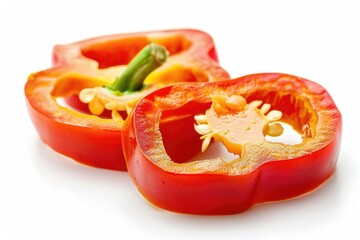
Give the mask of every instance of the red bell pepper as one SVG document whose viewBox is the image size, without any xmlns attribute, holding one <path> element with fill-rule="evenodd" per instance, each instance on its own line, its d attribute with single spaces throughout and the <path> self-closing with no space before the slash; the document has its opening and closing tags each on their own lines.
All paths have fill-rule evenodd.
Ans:
<svg viewBox="0 0 360 240">
<path fill-rule="evenodd" d="M 265 73 L 245 76 L 234 80 L 211 83 L 189 84 L 179 84 L 156 90 L 141 100 L 125 123 L 122 137 L 125 156 L 129 173 L 140 192 L 151 202 L 158 207 L 177 212 L 195 214 L 232 214 L 241 212 L 258 203 L 288 199 L 304 194 L 316 188 L 328 179 L 335 170 L 340 147 L 342 119 L 341 115 L 329 93 L 321 86 L 309 80 L 287 74 Z M 220 142 L 231 152 L 238 155 L 237 159 L 230 161 L 225 160 L 221 154 L 213 158 L 190 160 L 198 153 L 205 150 L 214 140 Z M 264 135 L 277 136 L 282 134 L 282 123 L 288 123 L 303 137 L 302 142 L 294 145 L 267 141 Z"/>
<path fill-rule="evenodd" d="M 228 73 L 217 64 L 217 55 L 213 40 L 208 34 L 195 30 L 185 30 L 174 30 L 113 35 L 94 38 L 70 44 L 55 46 L 53 52 L 53 68 L 31 74 L 25 86 L 25 92 L 29 114 L 35 127 L 43 141 L 56 151 L 86 165 L 113 170 L 126 170 L 121 144 L 121 136 L 123 120 L 134 105 L 142 96 L 155 89 L 168 84 L 176 82 L 216 81 L 230 78 Z M 154 50 L 150 50 L 146 47 L 150 42 L 167 48 L 159 56 L 168 61 L 145 71 L 147 75 L 141 76 L 145 83 L 135 84 L 133 88 L 125 81 L 119 83 L 126 88 L 113 89 L 118 87 L 116 78 L 122 74 L 129 78 L 129 71 L 134 77 L 138 73 L 129 67 L 125 70 L 126 66 L 138 53 L 142 48 L 146 52 L 153 54 Z M 105 98 L 110 98 L 111 102 L 105 102 L 95 94 L 105 92 Z M 150 60 L 147 57 L 133 61 L 146 63 Z M 79 101 L 79 94 L 82 94 L 82 101 Z M 110 111 L 114 119 L 108 116 Z M 101 87 L 105 85 L 109 87 L 106 89 Z M 61 101 L 65 99 L 66 105 Z"/>
</svg>

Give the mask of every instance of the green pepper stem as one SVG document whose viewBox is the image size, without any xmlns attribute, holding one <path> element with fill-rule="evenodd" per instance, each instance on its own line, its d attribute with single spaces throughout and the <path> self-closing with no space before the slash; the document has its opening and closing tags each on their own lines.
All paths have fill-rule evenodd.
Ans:
<svg viewBox="0 0 360 240">
<path fill-rule="evenodd" d="M 153 71 L 160 66 L 166 62 L 168 55 L 168 51 L 163 47 L 154 43 L 151 43 L 146 46 L 131 60 L 123 74 L 114 81 L 108 88 L 109 89 L 115 92 L 136 91 L 142 89 L 145 78 Z"/>
</svg>

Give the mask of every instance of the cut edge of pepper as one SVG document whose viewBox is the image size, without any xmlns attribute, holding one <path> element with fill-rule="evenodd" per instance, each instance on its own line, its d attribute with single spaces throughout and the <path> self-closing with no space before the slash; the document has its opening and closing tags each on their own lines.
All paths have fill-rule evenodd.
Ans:
<svg viewBox="0 0 360 240">
<path fill-rule="evenodd" d="M 294 112 L 285 111 L 285 122 L 289 123 L 296 129 L 304 135 L 304 139 L 302 143 L 294 145 L 288 145 L 281 143 L 276 143 L 267 141 L 263 144 L 248 144 L 244 145 L 244 154 L 238 159 L 227 163 L 222 157 L 211 159 L 201 160 L 188 163 L 180 163 L 172 162 L 171 158 L 166 152 L 164 145 L 160 140 L 155 142 L 153 148 L 157 149 L 155 152 L 145 147 L 146 151 L 144 153 L 158 165 L 165 170 L 170 172 L 191 174 L 206 173 L 212 173 L 235 175 L 249 173 L 265 163 L 271 161 L 288 160 L 297 158 L 317 151 L 329 144 L 335 137 L 335 131 L 341 124 L 341 116 L 338 110 L 332 107 L 327 110 L 325 106 L 334 104 L 329 94 L 319 85 L 310 81 L 292 75 L 274 74 L 267 74 L 266 77 L 271 79 L 275 77 L 276 81 L 283 87 L 287 88 L 283 95 L 274 94 L 275 90 L 266 92 L 272 94 L 273 101 L 276 100 L 274 106 L 277 106 L 279 102 L 285 95 L 289 102 L 296 100 L 296 105 L 302 104 L 303 107 Z M 183 85 L 176 85 L 172 87 L 168 87 L 169 94 L 164 97 L 157 97 L 151 100 L 153 105 L 161 112 L 171 108 L 178 108 L 183 106 L 187 102 L 196 100 L 200 103 L 204 103 L 209 102 L 209 93 L 214 91 L 218 85 L 220 89 L 219 94 L 226 92 L 225 88 L 233 85 L 236 89 L 232 92 L 238 92 L 245 95 L 247 99 L 254 98 L 261 91 L 253 91 L 249 95 L 249 90 L 253 89 L 254 85 L 253 80 L 260 82 L 263 90 L 268 86 L 271 90 L 272 81 L 264 80 L 260 74 L 255 74 L 239 78 L 238 84 L 232 84 L 234 80 L 219 83 L 203 85 L 199 84 Z M 161 139 L 161 133 L 159 129 L 159 123 L 161 120 L 161 113 L 154 111 L 158 116 L 152 120 L 156 119 L 157 124 L 150 130 L 157 135 L 157 139 Z M 296 120 L 291 120 L 290 114 L 299 114 L 303 117 Z M 331 124 L 318 124 L 319 120 L 329 119 Z M 197 98 L 193 95 L 200 87 L 202 92 Z M 247 152 L 256 152 L 257 154 L 250 156 Z M 246 81 L 250 85 L 247 87 L 242 87 Z M 180 96 L 176 92 L 181 92 L 184 96 Z M 175 100 L 183 99 L 181 103 Z M 143 101 L 149 101 L 150 97 Z M 259 158 L 262 162 L 257 162 Z M 180 90 L 189 90 L 185 92 Z M 310 90 L 315 87 L 314 91 Z"/>
</svg>

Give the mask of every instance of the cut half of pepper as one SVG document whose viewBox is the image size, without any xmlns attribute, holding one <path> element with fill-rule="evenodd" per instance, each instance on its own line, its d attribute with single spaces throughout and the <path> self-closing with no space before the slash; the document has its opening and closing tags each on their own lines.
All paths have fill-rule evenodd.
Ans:
<svg viewBox="0 0 360 240">
<path fill-rule="evenodd" d="M 213 39 L 206 33 L 196 30 L 187 29 L 171 30 L 113 35 L 93 38 L 70 44 L 55 46 L 53 52 L 53 68 L 31 74 L 25 86 L 26 102 L 31 119 L 42 140 L 54 150 L 79 162 L 94 167 L 116 170 L 126 170 L 121 141 L 121 135 L 123 123 L 131 109 L 141 97 L 158 88 L 171 83 L 182 82 L 208 82 L 229 79 L 228 73 L 218 65 L 218 59 Z M 113 95 L 102 86 L 111 86 L 118 77 L 126 71 L 126 67 L 138 53 L 150 43 L 164 47 L 168 55 L 166 62 L 158 66 L 145 77 L 143 86 L 133 88 L 131 92 L 117 92 Z M 105 102 L 95 94 L 105 92 L 105 98 L 111 97 L 111 102 Z M 82 93 L 82 101 L 78 99 Z M 162 57 L 166 58 L 163 52 Z"/>
<path fill-rule="evenodd" d="M 129 173 L 141 194 L 156 206 L 170 211 L 193 214 L 232 214 L 242 212 L 255 204 L 292 198 L 308 192 L 320 186 L 334 173 L 340 148 L 342 119 L 341 115 L 329 93 L 319 84 L 293 75 L 274 73 L 265 73 L 245 76 L 234 80 L 213 83 L 181 84 L 165 87 L 150 94 L 139 102 L 125 123 L 122 137 L 125 156 Z M 282 134 L 285 122 L 302 136 L 302 141 L 296 144 L 268 141 L 266 135 L 275 137 Z M 202 150 L 206 152 L 215 141 L 221 144 L 230 152 L 235 154 L 236 158 L 228 161 L 221 153 L 215 151 L 214 157 L 204 159 L 196 158 Z"/>
</svg>

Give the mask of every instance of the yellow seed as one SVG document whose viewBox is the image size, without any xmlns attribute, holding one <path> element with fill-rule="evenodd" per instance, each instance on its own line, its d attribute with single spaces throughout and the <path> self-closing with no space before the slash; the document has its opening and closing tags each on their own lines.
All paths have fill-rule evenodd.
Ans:
<svg viewBox="0 0 360 240">
<path fill-rule="evenodd" d="M 84 103 L 89 103 L 93 100 L 95 96 L 95 92 L 94 89 L 90 88 L 85 88 L 87 89 L 84 89 L 80 92 L 79 97 L 80 101 Z"/>
<path fill-rule="evenodd" d="M 227 108 L 233 111 L 241 111 L 243 110 L 247 103 L 245 98 L 240 95 L 233 95 L 228 98 L 227 98 L 225 103 Z"/>
<path fill-rule="evenodd" d="M 226 108 L 226 96 L 220 95 L 213 95 L 212 97 L 211 95 L 212 103 L 212 107 L 215 111 L 217 113 L 221 115 L 224 115 L 228 113 L 228 110 Z"/>
<path fill-rule="evenodd" d="M 212 130 L 211 129 L 209 125 L 205 124 L 201 124 L 197 125 L 194 125 L 195 131 L 202 135 L 208 134 L 211 133 Z"/>
<path fill-rule="evenodd" d="M 273 110 L 271 111 L 266 115 L 267 119 L 271 122 L 275 121 L 280 120 L 282 116 L 282 112 L 277 110 Z"/>
<path fill-rule="evenodd" d="M 223 106 L 225 106 L 227 97 L 223 95 L 213 95 L 211 96 L 212 102 L 216 102 Z"/>
<path fill-rule="evenodd" d="M 104 109 L 104 106 L 100 99 L 99 100 L 96 96 L 89 104 L 89 109 L 91 113 L 95 115 L 99 115 L 103 113 Z"/>
<path fill-rule="evenodd" d="M 116 109 L 117 105 L 118 104 L 114 101 L 109 102 L 105 103 L 105 108 L 108 110 L 112 110 Z"/>
<path fill-rule="evenodd" d="M 271 105 L 267 103 L 263 104 L 263 105 L 260 110 L 263 114 L 266 114 L 270 109 Z"/>
<path fill-rule="evenodd" d="M 255 108 L 259 107 L 262 103 L 262 101 L 260 100 L 254 100 L 256 101 L 252 101 L 249 105 Z"/>
<path fill-rule="evenodd" d="M 216 113 L 220 114 L 221 115 L 225 115 L 229 112 L 228 111 L 224 106 L 217 102 L 213 102 L 213 105 L 212 106 Z"/>
<path fill-rule="evenodd" d="M 202 145 L 202 149 L 201 149 L 203 153 L 206 149 L 207 149 L 211 141 L 212 136 L 210 135 L 209 135 L 203 140 Z"/>
<path fill-rule="evenodd" d="M 271 137 L 276 137 L 281 135 L 283 133 L 284 129 L 280 123 L 274 123 L 270 125 L 269 124 L 267 129 L 266 131 L 266 135 L 273 136 Z"/>
<path fill-rule="evenodd" d="M 206 124 L 207 122 L 206 116 L 204 115 L 195 115 L 194 118 L 197 124 Z"/>
</svg>

